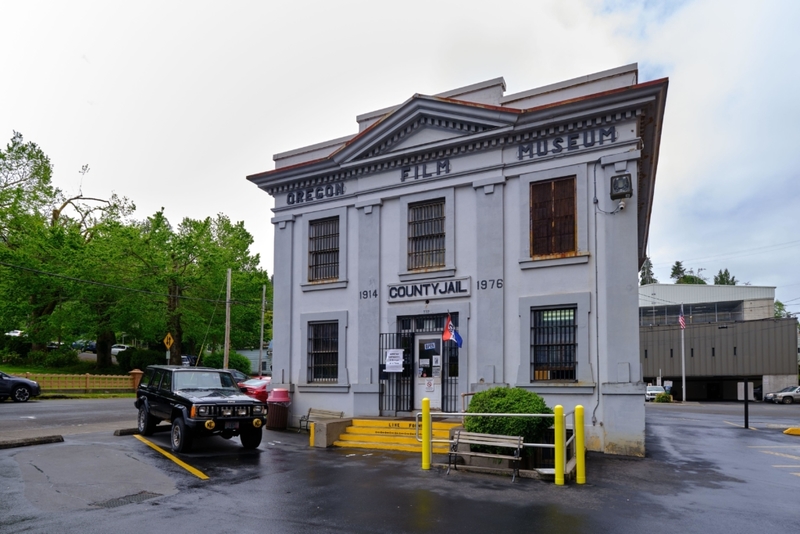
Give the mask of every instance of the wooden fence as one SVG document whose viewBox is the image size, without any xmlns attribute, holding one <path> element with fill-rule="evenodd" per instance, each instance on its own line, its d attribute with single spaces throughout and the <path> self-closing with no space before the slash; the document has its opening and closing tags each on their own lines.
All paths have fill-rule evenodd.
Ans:
<svg viewBox="0 0 800 534">
<path fill-rule="evenodd" d="M 24 373 L 25 377 L 38 382 L 43 393 L 64 392 L 81 392 L 85 393 L 100 392 L 132 392 L 136 389 L 141 372 L 138 376 L 134 374 L 126 375 L 56 374 Z"/>
</svg>

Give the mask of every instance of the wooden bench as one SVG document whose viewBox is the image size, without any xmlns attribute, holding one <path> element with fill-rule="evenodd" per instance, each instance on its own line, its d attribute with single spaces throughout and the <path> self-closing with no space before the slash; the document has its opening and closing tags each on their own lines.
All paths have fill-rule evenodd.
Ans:
<svg viewBox="0 0 800 534">
<path fill-rule="evenodd" d="M 308 413 L 300 417 L 300 423 L 298 431 L 299 432 L 305 428 L 305 430 L 309 430 L 309 423 L 321 419 L 342 419 L 345 413 L 341 411 L 335 411 L 313 408 L 309 408 Z"/>
<path fill-rule="evenodd" d="M 519 467 L 523 446 L 523 437 L 475 433 L 459 429 L 454 431 L 454 435 L 450 447 L 448 458 L 448 475 L 452 465 L 457 469 L 457 456 L 471 456 L 509 460 L 509 464 L 513 472 L 512 483 L 519 473 Z M 482 452 L 474 452 L 470 450 L 458 451 L 459 445 L 475 445 L 513 449 L 513 454 L 505 454 Z"/>
</svg>

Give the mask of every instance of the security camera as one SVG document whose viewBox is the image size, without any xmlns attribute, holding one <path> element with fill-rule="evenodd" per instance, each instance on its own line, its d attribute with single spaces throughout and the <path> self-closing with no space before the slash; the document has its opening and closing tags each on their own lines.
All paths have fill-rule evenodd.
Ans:
<svg viewBox="0 0 800 534">
<path fill-rule="evenodd" d="M 624 210 L 625 206 L 625 200 L 623 199 L 619 200 L 618 209 L 620 211 Z"/>
</svg>

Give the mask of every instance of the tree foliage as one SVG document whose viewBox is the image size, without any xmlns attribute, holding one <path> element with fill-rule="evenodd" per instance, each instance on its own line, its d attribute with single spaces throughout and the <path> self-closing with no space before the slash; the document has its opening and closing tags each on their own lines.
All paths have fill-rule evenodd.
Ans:
<svg viewBox="0 0 800 534">
<path fill-rule="evenodd" d="M 674 284 L 697 284 L 704 285 L 707 283 L 706 278 L 701 275 L 703 268 L 699 268 L 696 275 L 693 269 L 686 269 L 683 265 L 682 261 L 676 261 L 671 270 L 670 278 L 675 280 Z"/>
<path fill-rule="evenodd" d="M 735 277 L 731 275 L 727 268 L 723 270 L 720 270 L 717 275 L 714 276 L 714 285 L 736 285 L 738 282 Z"/>
<path fill-rule="evenodd" d="M 67 195 L 52 184 L 53 169 L 48 157 L 35 143 L 25 142 L 21 134 L 15 133 L 5 150 L 0 150 L 0 330 L 24 329 L 36 351 L 52 340 L 69 342 L 79 338 L 97 340 L 98 367 L 111 364 L 110 349 L 119 336 L 160 352 L 165 350 L 162 341 L 168 331 L 175 340 L 169 362 L 180 365 L 180 354 L 198 354 L 203 347 L 221 347 L 224 341 L 226 271 L 232 270 L 231 345 L 236 347 L 257 346 L 260 334 L 262 286 L 266 285 L 270 303 L 272 291 L 267 272 L 259 268 L 259 256 L 249 253 L 253 240 L 241 222 L 234 223 L 223 214 L 198 220 L 186 218 L 175 228 L 169 223 L 162 210 L 143 220 L 131 219 L 136 206 L 125 197 L 95 198 L 82 193 Z M 80 170 L 86 175 L 88 165 Z"/>
<path fill-rule="evenodd" d="M 658 281 L 655 277 L 653 271 L 652 263 L 649 257 L 646 257 L 639 274 L 640 274 L 640 285 L 653 284 L 658 283 Z"/>
</svg>

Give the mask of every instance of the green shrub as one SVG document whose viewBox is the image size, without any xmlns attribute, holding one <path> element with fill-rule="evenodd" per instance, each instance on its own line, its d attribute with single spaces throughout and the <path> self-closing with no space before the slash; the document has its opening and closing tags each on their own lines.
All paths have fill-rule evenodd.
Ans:
<svg viewBox="0 0 800 534">
<path fill-rule="evenodd" d="M 23 359 L 27 357 L 31 349 L 32 345 L 26 336 L 0 336 L 0 346 L 5 350 L 16 353 Z"/>
<path fill-rule="evenodd" d="M 655 397 L 654 402 L 669 403 L 671 402 L 670 394 L 665 392 L 661 393 L 660 393 Z"/>
<path fill-rule="evenodd" d="M 16 366 L 22 364 L 24 360 L 18 353 L 6 347 L 0 350 L 0 363 Z"/>
<path fill-rule="evenodd" d="M 46 367 L 46 364 L 48 353 L 47 351 L 39 350 L 31 350 L 25 359 L 25 363 L 29 365 L 41 367 Z"/>
<path fill-rule="evenodd" d="M 61 368 L 77 365 L 80 361 L 77 351 L 64 348 L 65 349 L 54 350 L 47 353 L 44 362 L 46 367 Z"/>
<path fill-rule="evenodd" d="M 552 414 L 552 411 L 538 394 L 518 388 L 495 387 L 475 394 L 470 402 L 467 413 L 513 413 L 536 414 Z M 540 441 L 546 431 L 553 423 L 552 418 L 478 417 L 471 417 L 467 416 L 464 425 L 465 431 L 499 435 L 523 436 L 525 442 L 529 443 Z"/>
<path fill-rule="evenodd" d="M 248 375 L 252 373 L 250 360 L 246 357 L 234 351 L 230 351 L 229 354 L 228 368 L 236 369 Z M 214 353 L 202 356 L 201 361 L 199 365 L 219 369 L 223 369 L 224 359 L 224 354 L 220 352 L 214 352 Z"/>
</svg>

